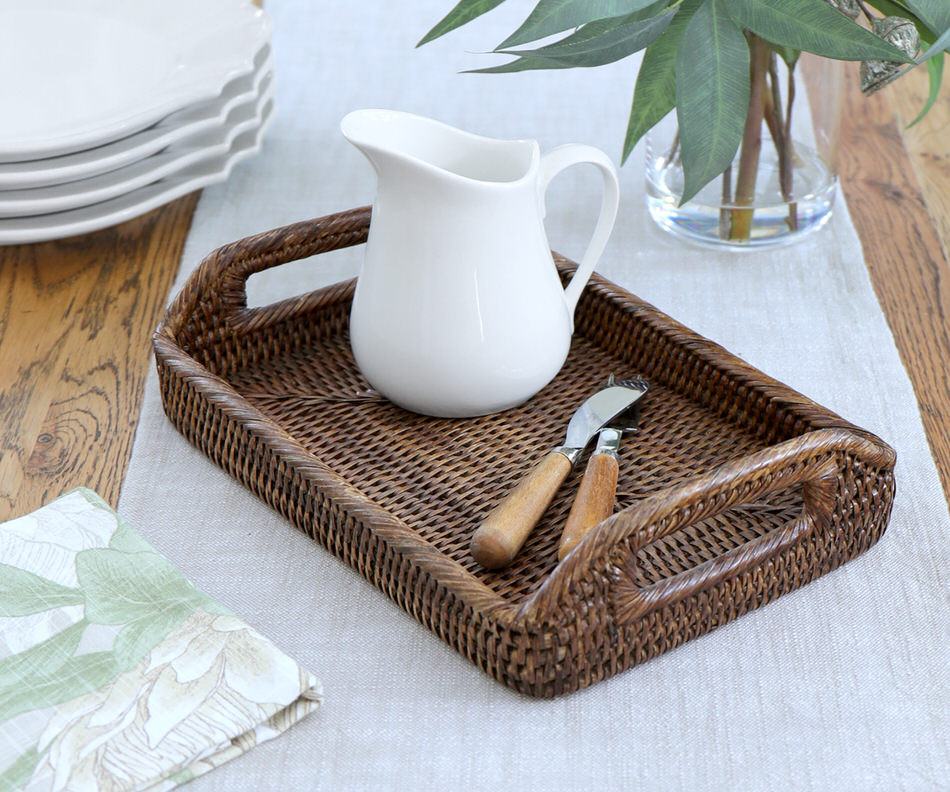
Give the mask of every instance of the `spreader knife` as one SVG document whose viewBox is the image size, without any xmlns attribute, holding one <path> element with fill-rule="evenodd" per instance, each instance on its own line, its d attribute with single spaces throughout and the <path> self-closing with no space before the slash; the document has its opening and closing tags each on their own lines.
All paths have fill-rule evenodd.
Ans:
<svg viewBox="0 0 950 792">
<path fill-rule="evenodd" d="M 600 389 L 579 406 L 569 422 L 564 444 L 550 451 L 488 515 L 474 534 L 471 545 L 472 555 L 477 562 L 488 569 L 502 568 L 512 561 L 547 508 L 591 438 L 641 397 L 646 390 L 620 382 Z"/>
</svg>

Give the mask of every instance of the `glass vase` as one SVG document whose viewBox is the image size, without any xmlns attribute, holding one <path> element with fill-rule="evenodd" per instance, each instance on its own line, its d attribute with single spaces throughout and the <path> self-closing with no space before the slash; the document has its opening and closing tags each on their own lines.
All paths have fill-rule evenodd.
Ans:
<svg viewBox="0 0 950 792">
<path fill-rule="evenodd" d="M 649 213 L 662 230 L 702 243 L 746 249 L 791 243 L 822 227 L 830 218 L 837 188 L 837 162 L 844 68 L 841 62 L 802 53 L 791 69 L 777 53 L 769 51 L 758 92 L 762 107 L 749 107 L 743 140 L 731 165 L 682 207 L 683 174 L 675 112 L 670 114 L 646 135 L 646 197 Z"/>
</svg>

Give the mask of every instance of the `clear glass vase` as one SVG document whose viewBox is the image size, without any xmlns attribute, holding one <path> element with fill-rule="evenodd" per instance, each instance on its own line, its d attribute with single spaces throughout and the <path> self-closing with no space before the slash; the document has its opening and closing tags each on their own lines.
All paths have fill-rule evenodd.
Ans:
<svg viewBox="0 0 950 792">
<path fill-rule="evenodd" d="M 646 135 L 646 198 L 649 212 L 659 227 L 671 233 L 697 242 L 743 249 L 791 243 L 823 226 L 830 218 L 837 188 L 837 159 L 844 70 L 843 63 L 803 53 L 791 70 L 779 55 L 770 52 L 768 68 L 762 83 L 763 110 L 748 113 L 746 135 L 733 163 L 682 207 L 683 174 L 675 112 L 670 114 Z M 760 116 L 758 137 L 753 133 Z"/>
</svg>

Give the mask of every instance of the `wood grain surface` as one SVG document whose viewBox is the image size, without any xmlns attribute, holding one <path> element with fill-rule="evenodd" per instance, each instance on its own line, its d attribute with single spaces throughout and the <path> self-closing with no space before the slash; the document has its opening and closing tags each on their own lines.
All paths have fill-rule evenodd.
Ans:
<svg viewBox="0 0 950 792">
<path fill-rule="evenodd" d="M 943 254 L 950 254 L 950 79 L 945 80 L 937 102 L 922 122 L 907 128 L 917 116 L 925 101 L 929 86 L 925 71 L 921 69 L 906 76 L 900 90 L 892 90 L 889 95 L 902 131 L 905 147 L 923 196 L 942 242 Z"/>
<path fill-rule="evenodd" d="M 0 248 L 0 520 L 28 512 L 74 486 L 89 485 L 115 506 L 128 463 L 139 412 L 145 375 L 151 363 L 149 337 L 161 314 L 179 262 L 197 197 L 196 193 L 137 220 L 101 232 L 53 243 Z M 863 97 L 851 79 L 847 90 L 842 133 L 842 183 L 877 294 L 918 397 L 926 430 L 948 498 L 950 489 L 950 262 L 950 80 L 930 115 L 912 129 L 904 129 L 920 108 L 927 89 L 927 74 L 919 69 L 872 97 Z"/>
<path fill-rule="evenodd" d="M 947 254 L 950 228 L 950 86 L 945 86 L 937 106 L 915 128 L 905 128 L 922 107 L 928 84 L 926 71 L 920 68 L 878 93 L 866 98 L 854 90 L 847 92 L 841 143 L 842 186 L 862 244 L 871 279 L 917 396 L 927 437 L 939 471 L 945 496 L 950 497 L 950 278 Z"/>
<path fill-rule="evenodd" d="M 111 229 L 56 242 L 0 248 L 0 482 L 0 520 L 31 511 L 65 491 L 80 485 L 93 488 L 115 507 L 130 455 L 150 353 L 150 336 L 161 315 L 179 263 L 198 194 L 194 193 L 147 215 Z"/>
</svg>

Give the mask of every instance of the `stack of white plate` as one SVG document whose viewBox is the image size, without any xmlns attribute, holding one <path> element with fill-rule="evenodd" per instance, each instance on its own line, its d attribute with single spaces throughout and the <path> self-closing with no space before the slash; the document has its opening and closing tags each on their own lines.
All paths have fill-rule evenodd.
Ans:
<svg viewBox="0 0 950 792">
<path fill-rule="evenodd" d="M 270 47 L 270 22 L 262 10 L 245 0 L 0 0 L 0 141 L 0 244 L 28 243 L 85 233 L 129 220 L 196 189 L 226 178 L 235 164 L 259 150 L 262 136 L 273 113 L 273 65 Z"/>
</svg>

